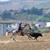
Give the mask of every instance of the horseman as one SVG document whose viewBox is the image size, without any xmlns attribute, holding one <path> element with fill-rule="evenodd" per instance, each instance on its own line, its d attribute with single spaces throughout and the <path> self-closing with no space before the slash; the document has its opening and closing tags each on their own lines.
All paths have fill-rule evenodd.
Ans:
<svg viewBox="0 0 50 50">
<path fill-rule="evenodd" d="M 18 32 L 20 32 L 22 29 L 22 23 L 19 24 Z"/>
<path fill-rule="evenodd" d="M 24 36 L 23 31 L 24 27 L 22 27 L 22 21 L 19 25 L 18 31 L 20 35 Z"/>
</svg>

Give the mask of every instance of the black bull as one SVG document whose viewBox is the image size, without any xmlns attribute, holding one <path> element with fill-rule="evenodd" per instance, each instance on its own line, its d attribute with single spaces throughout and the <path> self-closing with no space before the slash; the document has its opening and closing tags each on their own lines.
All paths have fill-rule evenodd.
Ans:
<svg viewBox="0 0 50 50">
<path fill-rule="evenodd" d="M 39 36 L 41 37 L 44 36 L 40 33 L 33 33 L 31 34 L 30 35 L 30 36 L 35 37 L 36 41 Z"/>
<path fill-rule="evenodd" d="M 29 40 L 29 38 L 33 39 L 31 38 L 34 37 L 35 40 L 36 38 L 36 41 L 39 36 L 42 37 L 44 36 L 40 33 L 27 33 L 21 32 L 21 34 L 22 36 L 27 35 Z"/>
</svg>

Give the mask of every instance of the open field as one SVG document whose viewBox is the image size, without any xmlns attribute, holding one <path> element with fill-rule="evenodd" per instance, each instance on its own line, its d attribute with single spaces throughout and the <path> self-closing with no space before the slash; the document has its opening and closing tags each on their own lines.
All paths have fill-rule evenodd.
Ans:
<svg viewBox="0 0 50 50">
<path fill-rule="evenodd" d="M 50 50 L 50 33 L 46 33 L 42 35 L 44 36 L 41 38 L 39 37 L 37 41 L 35 40 L 28 40 L 27 36 L 24 37 L 20 36 L 21 37 L 17 36 L 16 38 L 16 41 L 10 40 L 12 39 L 7 40 L 3 40 L 1 41 L 0 39 L 0 50 Z M 3 37 L 3 39 L 4 39 L 4 38 Z"/>
</svg>

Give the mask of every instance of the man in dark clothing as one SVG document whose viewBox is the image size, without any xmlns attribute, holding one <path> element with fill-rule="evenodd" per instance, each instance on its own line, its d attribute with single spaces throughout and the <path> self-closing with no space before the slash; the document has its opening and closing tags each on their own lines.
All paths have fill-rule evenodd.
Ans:
<svg viewBox="0 0 50 50">
<path fill-rule="evenodd" d="M 22 23 L 19 24 L 18 32 L 20 32 L 22 30 L 22 26 L 21 28 Z"/>
<path fill-rule="evenodd" d="M 22 23 L 19 24 L 18 32 L 20 32 L 20 35 L 24 36 L 23 32 Z"/>
</svg>

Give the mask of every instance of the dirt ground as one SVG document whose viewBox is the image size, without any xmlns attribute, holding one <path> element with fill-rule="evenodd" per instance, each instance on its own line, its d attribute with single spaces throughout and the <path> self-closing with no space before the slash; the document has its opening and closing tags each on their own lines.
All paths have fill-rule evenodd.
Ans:
<svg viewBox="0 0 50 50">
<path fill-rule="evenodd" d="M 24 37 L 20 36 L 21 37 L 17 36 L 16 39 L 16 41 L 11 40 L 5 41 L 1 41 L 0 39 L 0 50 L 50 50 L 50 33 L 46 33 L 42 35 L 44 36 L 42 38 L 40 37 L 39 36 L 38 40 L 28 40 L 27 36 Z"/>
</svg>

